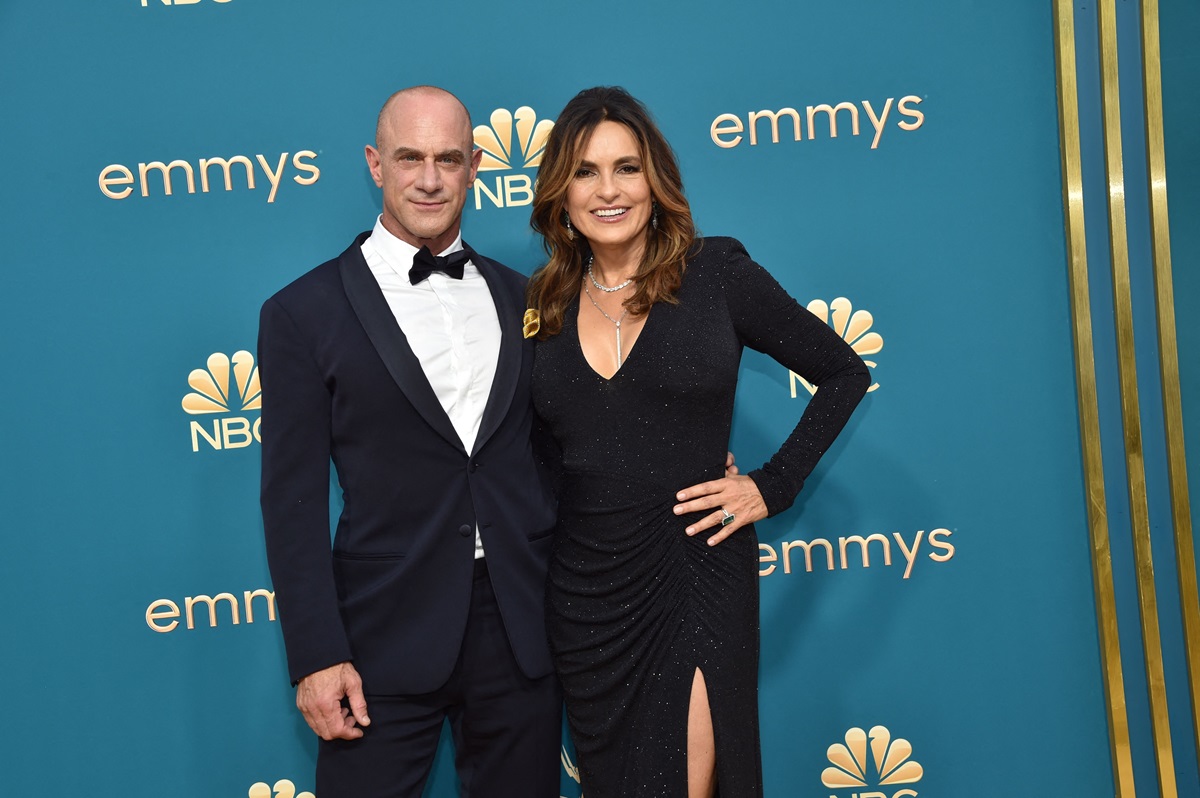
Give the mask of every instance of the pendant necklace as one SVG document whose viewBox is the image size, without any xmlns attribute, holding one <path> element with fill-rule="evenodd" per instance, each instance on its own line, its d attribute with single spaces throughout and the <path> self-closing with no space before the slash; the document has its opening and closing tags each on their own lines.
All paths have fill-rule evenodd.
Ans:
<svg viewBox="0 0 1200 798">
<path fill-rule="evenodd" d="M 615 325 L 616 348 L 617 352 L 616 362 L 618 371 L 621 367 L 622 361 L 621 325 L 628 312 L 628 308 L 624 307 L 619 318 L 614 319 L 599 305 L 591 294 L 586 282 L 583 287 L 586 295 L 597 310 L 609 321 Z M 614 291 L 626 286 L 631 281 L 627 281 L 616 289 L 611 289 L 601 286 L 597 282 L 597 287 L 607 291 Z M 589 266 L 589 277 L 590 275 L 590 264 Z"/>
</svg>

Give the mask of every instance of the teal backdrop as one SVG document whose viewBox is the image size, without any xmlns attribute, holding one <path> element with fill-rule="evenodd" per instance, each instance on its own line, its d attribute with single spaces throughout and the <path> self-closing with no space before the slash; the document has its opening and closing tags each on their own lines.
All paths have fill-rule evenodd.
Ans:
<svg viewBox="0 0 1200 798">
<path fill-rule="evenodd" d="M 8 182 L 0 200 L 4 260 L 0 326 L 10 366 L 2 396 L 6 554 L 0 561 L 0 595 L 7 612 L 4 796 L 104 794 L 127 798 L 310 798 L 316 742 L 294 707 L 262 544 L 254 352 L 260 303 L 372 226 L 381 204 L 363 157 L 381 103 L 394 89 L 427 82 L 451 89 L 507 149 L 502 167 L 482 172 L 465 210 L 465 237 L 478 249 L 528 274 L 543 258 L 528 223 L 534 167 L 516 134 L 505 140 L 504 111 L 551 121 L 578 89 L 619 83 L 645 102 L 678 152 L 695 217 L 704 234 L 736 236 L 798 298 L 848 337 L 874 368 L 871 393 L 792 509 L 760 525 L 762 612 L 761 714 L 766 795 L 829 798 L 1114 794 L 1082 470 L 1062 202 L 1053 16 L 1048 1 L 653 2 L 613 8 L 551 2 L 419 4 L 363 0 L 112 0 L 39 4 L 0 4 L 0 133 Z M 731 448 L 745 471 L 767 459 L 803 412 L 809 389 L 772 360 L 750 353 L 743 365 Z M 1171 205 L 1174 220 L 1196 215 L 1195 48 L 1163 31 L 1169 168 L 1191 176 Z M 830 780 L 830 748 L 865 731 L 919 777 L 890 785 L 874 759 L 863 758 L 860 786 Z M 1180 796 L 1200 796 L 1185 687 L 1173 688 Z M 1180 316 L 1197 307 L 1195 228 L 1173 237 Z M 1195 407 L 1199 342 L 1180 324 L 1186 407 Z M 457 794 L 449 743 L 441 747 L 427 795 Z M 1131 709 L 1147 713 L 1135 655 L 1127 655 Z M 1153 795 L 1153 762 L 1139 745 L 1139 789 Z M 565 736 L 561 795 L 579 796 Z M 1136 605 L 1122 606 L 1122 632 L 1137 635 Z M 1110 476 L 1109 499 L 1122 495 L 1121 475 Z M 1195 32 L 1196 9 L 1176 3 Z M 1088 251 L 1103 258 L 1103 232 Z"/>
</svg>

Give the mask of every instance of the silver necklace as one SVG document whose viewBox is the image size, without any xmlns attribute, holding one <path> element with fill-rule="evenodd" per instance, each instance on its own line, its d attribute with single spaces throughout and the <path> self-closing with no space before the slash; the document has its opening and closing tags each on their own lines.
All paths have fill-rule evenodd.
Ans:
<svg viewBox="0 0 1200 798">
<path fill-rule="evenodd" d="M 614 293 L 623 289 L 630 285 L 633 281 L 633 277 L 631 277 L 620 284 L 613 287 L 605 286 L 598 282 L 594 275 L 592 266 L 594 259 L 594 255 L 589 255 L 589 260 L 587 266 L 587 274 L 592 284 L 599 290 L 609 293 Z"/>
<path fill-rule="evenodd" d="M 596 301 L 592 296 L 586 283 L 583 286 L 586 295 L 597 310 L 609 321 L 615 325 L 616 349 L 616 363 L 618 371 L 621 367 L 622 361 L 621 325 L 628 312 L 628 308 L 624 307 L 620 316 L 618 319 L 613 319 Z"/>
</svg>

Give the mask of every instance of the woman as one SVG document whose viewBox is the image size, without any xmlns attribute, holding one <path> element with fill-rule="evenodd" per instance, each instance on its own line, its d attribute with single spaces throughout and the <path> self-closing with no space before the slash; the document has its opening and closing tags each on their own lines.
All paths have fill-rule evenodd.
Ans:
<svg viewBox="0 0 1200 798">
<path fill-rule="evenodd" d="M 757 542 L 752 523 L 789 508 L 820 455 L 830 446 L 868 386 L 867 368 L 845 342 L 797 303 L 732 238 L 697 238 L 674 155 L 643 106 L 620 88 L 593 88 L 576 95 L 556 121 L 540 168 L 531 224 L 543 237 L 550 261 L 529 281 L 528 298 L 539 328 L 533 378 L 534 406 L 561 453 L 559 520 L 547 591 L 548 628 L 587 798 L 665 798 L 672 796 L 741 798 L 762 794 L 757 712 L 758 626 Z M 758 349 L 820 386 L 794 431 L 766 465 L 744 476 L 722 477 L 742 346 Z"/>
</svg>

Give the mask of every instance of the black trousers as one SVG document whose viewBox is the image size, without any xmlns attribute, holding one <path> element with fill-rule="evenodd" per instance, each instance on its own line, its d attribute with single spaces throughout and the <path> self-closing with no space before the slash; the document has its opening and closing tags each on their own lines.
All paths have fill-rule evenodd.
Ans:
<svg viewBox="0 0 1200 798">
<path fill-rule="evenodd" d="M 435 755 L 444 720 L 449 718 L 456 751 L 456 768 L 465 798 L 559 798 L 562 695 L 555 675 L 532 680 L 523 675 L 512 654 L 487 571 L 486 560 L 476 560 L 470 613 L 459 658 L 447 683 L 432 693 L 401 696 L 365 696 L 371 723 L 360 740 L 319 741 L 315 793 L 322 798 L 420 798 Z"/>
</svg>

